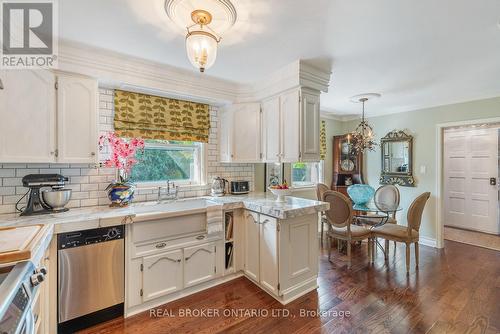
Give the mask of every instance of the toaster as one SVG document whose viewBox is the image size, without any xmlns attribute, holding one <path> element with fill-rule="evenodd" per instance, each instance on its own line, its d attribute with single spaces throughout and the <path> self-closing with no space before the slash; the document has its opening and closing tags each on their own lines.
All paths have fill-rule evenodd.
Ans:
<svg viewBox="0 0 500 334">
<path fill-rule="evenodd" d="M 241 180 L 239 181 L 231 181 L 230 184 L 230 190 L 231 194 L 248 194 L 249 192 L 249 181 L 245 181 Z"/>
</svg>

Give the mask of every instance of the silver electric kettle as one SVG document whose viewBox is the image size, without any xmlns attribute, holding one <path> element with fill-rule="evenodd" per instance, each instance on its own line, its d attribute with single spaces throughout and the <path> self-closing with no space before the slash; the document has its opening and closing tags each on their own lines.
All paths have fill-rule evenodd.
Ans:
<svg viewBox="0 0 500 334">
<path fill-rule="evenodd" d="M 226 186 L 228 182 L 227 180 L 220 177 L 215 177 L 212 182 L 211 193 L 212 196 L 218 196 L 216 197 L 224 196 L 226 193 Z"/>
</svg>

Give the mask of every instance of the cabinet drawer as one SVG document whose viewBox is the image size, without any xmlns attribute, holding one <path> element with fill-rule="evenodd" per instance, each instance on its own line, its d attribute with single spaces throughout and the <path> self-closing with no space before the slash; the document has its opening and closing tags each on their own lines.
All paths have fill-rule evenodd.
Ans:
<svg viewBox="0 0 500 334">
<path fill-rule="evenodd" d="M 198 243 L 207 241 L 207 233 L 202 234 L 194 235 L 173 239 L 168 239 L 156 241 L 156 242 L 137 245 L 134 245 L 135 250 L 133 256 L 142 256 L 149 255 L 166 251 L 164 250 L 176 249 L 181 248 L 187 245 L 192 245 Z"/>
<path fill-rule="evenodd" d="M 133 231 L 132 236 L 132 243 L 141 243 L 149 241 L 174 239 L 180 236 L 190 234 L 205 234 L 207 230 L 207 219 L 206 212 L 200 213 L 161 219 L 156 219 L 148 221 L 135 222 L 132 226 Z"/>
</svg>

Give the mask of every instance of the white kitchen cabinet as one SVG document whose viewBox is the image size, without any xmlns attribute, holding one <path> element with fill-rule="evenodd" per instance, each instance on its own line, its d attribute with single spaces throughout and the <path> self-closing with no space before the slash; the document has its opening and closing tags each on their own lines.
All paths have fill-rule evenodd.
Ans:
<svg viewBox="0 0 500 334">
<path fill-rule="evenodd" d="M 142 268 L 143 276 L 143 285 L 142 289 L 143 297 L 143 301 L 148 301 L 179 290 L 183 288 L 183 253 L 181 249 L 146 257 L 143 258 Z"/>
<path fill-rule="evenodd" d="M 56 104 L 55 75 L 49 70 L 8 70 L 0 72 L 4 87 L 0 92 L 0 162 L 10 163 L 23 162 L 55 162 L 56 148 Z"/>
<path fill-rule="evenodd" d="M 234 104 L 221 112 L 220 119 L 220 157 L 222 162 L 233 162 L 244 163 L 259 162 L 261 158 L 260 135 L 260 103 L 244 103 L 242 104 Z"/>
<path fill-rule="evenodd" d="M 280 119 L 280 99 L 279 96 L 267 100 L 262 103 L 261 125 L 262 141 L 262 147 L 263 161 L 270 163 L 280 162 L 280 136 L 281 132 Z"/>
<path fill-rule="evenodd" d="M 260 231 L 259 254 L 260 262 L 259 266 L 260 270 L 259 271 L 260 277 L 259 281 L 262 286 L 269 291 L 277 295 L 278 295 L 278 285 L 279 281 L 278 270 L 278 239 L 279 235 L 278 226 L 278 219 L 264 215 L 260 215 L 259 219 Z"/>
<path fill-rule="evenodd" d="M 300 156 L 300 161 L 319 161 L 320 151 L 320 106 L 320 100 L 319 95 L 304 89 L 303 88 L 301 98 L 301 127 Z"/>
<path fill-rule="evenodd" d="M 97 81 L 93 79 L 64 73 L 57 73 L 47 70 L 22 70 L 18 71 L 5 71 L 0 74 L 4 84 L 4 89 L 0 91 L 0 151 L 0 163 L 97 163 L 97 114 L 98 110 L 97 101 Z"/>
<path fill-rule="evenodd" d="M 189 247 L 184 249 L 184 288 L 192 286 L 215 278 L 217 272 L 216 269 L 216 247 L 214 243 L 200 245 Z"/>
<path fill-rule="evenodd" d="M 262 104 L 262 147 L 263 157 L 262 161 L 267 162 L 286 162 L 290 163 L 300 161 L 319 161 L 320 147 L 319 133 L 320 127 L 319 92 L 303 88 L 291 90 L 266 100 Z"/>
<path fill-rule="evenodd" d="M 260 273 L 260 263 L 259 254 L 260 248 L 259 244 L 260 240 L 260 231 L 259 214 L 254 212 L 249 211 L 245 211 L 244 218 L 244 223 L 245 227 L 244 232 L 244 271 L 246 275 L 254 281 L 259 282 L 260 278 L 259 271 Z"/>
<path fill-rule="evenodd" d="M 58 87 L 57 98 L 57 132 L 58 162 L 65 163 L 97 163 L 98 132 L 97 112 L 98 110 L 98 92 L 97 81 L 90 78 L 73 75 L 63 74 L 59 74 L 57 78 Z"/>
</svg>

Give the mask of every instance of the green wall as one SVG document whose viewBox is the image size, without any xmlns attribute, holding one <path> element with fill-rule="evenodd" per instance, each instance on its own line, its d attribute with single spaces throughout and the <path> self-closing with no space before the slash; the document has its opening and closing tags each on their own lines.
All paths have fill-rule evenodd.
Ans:
<svg viewBox="0 0 500 334">
<path fill-rule="evenodd" d="M 436 162 L 436 125 L 443 123 L 500 117 L 500 98 L 489 99 L 443 106 L 370 118 L 368 120 L 373 127 L 378 143 L 384 135 L 393 130 L 405 130 L 414 137 L 413 152 L 413 171 L 416 181 L 416 187 L 400 187 L 401 192 L 402 206 L 406 209 L 397 216 L 401 224 L 406 224 L 406 211 L 413 199 L 423 192 L 430 191 L 432 195 L 426 207 L 421 228 L 421 235 L 432 239 L 436 239 L 436 205 L 437 201 L 435 192 L 437 179 Z M 366 182 L 377 188 L 379 184 L 380 168 L 381 163 L 380 150 L 379 148 L 374 152 L 365 153 L 364 177 Z M 343 122 L 343 132 L 353 131 L 359 121 Z M 420 172 L 421 166 L 425 166 L 426 170 L 425 174 Z"/>
</svg>

